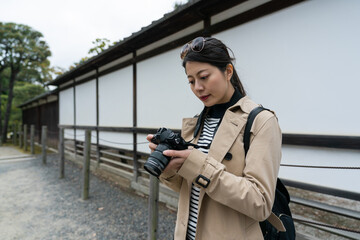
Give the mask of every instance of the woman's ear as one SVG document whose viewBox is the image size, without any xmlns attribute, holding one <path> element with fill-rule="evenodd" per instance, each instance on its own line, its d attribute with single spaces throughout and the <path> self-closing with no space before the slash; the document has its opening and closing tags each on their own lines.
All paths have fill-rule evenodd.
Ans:
<svg viewBox="0 0 360 240">
<path fill-rule="evenodd" d="M 226 67 L 226 74 L 227 80 L 228 80 L 230 81 L 232 77 L 234 69 L 233 70 L 233 66 L 232 64 L 228 64 Z"/>
</svg>

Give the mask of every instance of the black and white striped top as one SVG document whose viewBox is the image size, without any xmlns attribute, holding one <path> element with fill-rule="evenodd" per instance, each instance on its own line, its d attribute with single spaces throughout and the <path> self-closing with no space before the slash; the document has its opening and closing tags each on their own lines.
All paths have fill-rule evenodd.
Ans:
<svg viewBox="0 0 360 240">
<path fill-rule="evenodd" d="M 192 240 L 196 239 L 195 238 L 196 230 L 198 214 L 199 197 L 200 193 L 200 188 L 199 188 L 193 184 L 192 183 L 192 187 L 190 200 L 190 204 L 189 219 L 187 231 L 187 239 Z M 201 147 L 198 149 L 207 154 L 208 154 L 209 149 L 208 148 L 210 145 L 214 136 L 215 130 L 220 122 L 220 118 L 216 118 L 206 117 L 204 122 L 204 126 L 199 139 L 197 145 Z"/>
</svg>

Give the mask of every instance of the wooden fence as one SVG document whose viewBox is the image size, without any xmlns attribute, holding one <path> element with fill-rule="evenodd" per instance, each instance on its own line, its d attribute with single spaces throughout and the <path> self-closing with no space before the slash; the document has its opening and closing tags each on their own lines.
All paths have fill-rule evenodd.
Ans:
<svg viewBox="0 0 360 240">
<path fill-rule="evenodd" d="M 90 167 L 94 171 L 117 177 L 116 180 L 123 186 L 133 189 L 139 193 L 149 196 L 148 215 L 148 239 L 157 239 L 158 211 L 158 202 L 163 202 L 173 209 L 177 207 L 178 194 L 172 191 L 142 168 L 149 154 L 96 144 L 91 144 L 92 131 L 98 133 L 99 129 L 95 127 L 80 128 L 85 131 L 85 141 L 77 141 L 73 135 L 71 139 L 65 137 L 65 129 L 74 129 L 74 126 L 60 126 L 58 152 L 59 150 L 59 178 L 64 178 L 65 156 L 75 161 L 83 166 L 83 183 L 81 196 L 85 200 L 88 198 L 90 185 L 89 184 Z M 27 150 L 29 142 L 31 153 L 34 153 L 34 145 L 41 145 L 43 164 L 46 164 L 47 136 L 47 127 L 42 125 L 42 131 L 41 144 L 35 143 L 33 126 L 30 126 L 30 136 L 27 135 L 28 129 L 28 125 L 18 127 L 18 134 L 14 134 L 12 141 Z M 292 204 L 309 207 L 348 218 L 356 221 L 360 221 L 360 212 L 356 210 L 351 210 L 337 206 L 333 206 L 317 201 L 292 196 Z M 315 185 L 291 181 L 283 179 L 284 183 L 289 187 L 300 189 L 356 201 L 360 201 L 360 194 L 337 189 L 327 188 Z M 329 223 L 321 223 L 312 221 L 296 215 L 293 217 L 297 222 L 350 239 L 359 239 L 360 233 L 357 229 L 346 228 L 332 225 Z M 101 128 L 101 131 L 143 133 L 151 133 L 156 132 L 156 129 L 118 128 Z M 359 170 L 360 167 L 354 167 L 349 170 Z"/>
</svg>

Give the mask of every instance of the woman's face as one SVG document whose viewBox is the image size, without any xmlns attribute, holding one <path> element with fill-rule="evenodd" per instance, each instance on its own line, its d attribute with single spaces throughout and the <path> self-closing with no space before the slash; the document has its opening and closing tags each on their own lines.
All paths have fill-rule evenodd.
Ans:
<svg viewBox="0 0 360 240">
<path fill-rule="evenodd" d="M 229 64 L 225 72 L 221 72 L 218 68 L 212 65 L 207 63 L 197 62 L 186 62 L 185 68 L 188 79 L 191 89 L 196 96 L 203 102 L 205 106 L 209 107 L 214 105 L 229 102 L 234 92 L 234 88 L 230 82 L 233 72 L 232 65 Z"/>
</svg>

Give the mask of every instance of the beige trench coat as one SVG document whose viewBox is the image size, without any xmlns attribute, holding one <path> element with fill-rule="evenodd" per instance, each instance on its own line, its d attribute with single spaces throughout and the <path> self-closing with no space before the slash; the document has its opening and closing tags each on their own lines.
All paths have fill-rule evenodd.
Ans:
<svg viewBox="0 0 360 240">
<path fill-rule="evenodd" d="M 247 97 L 244 97 L 227 110 L 220 125 L 207 155 L 196 149 L 193 150 L 178 172 L 165 172 L 160 176 L 160 180 L 174 190 L 180 192 L 174 240 L 184 240 L 186 236 L 189 213 L 189 206 L 192 182 L 200 188 L 199 209 L 196 236 L 196 240 L 213 240 L 248 239 L 252 240 L 263 239 L 259 223 L 269 217 L 273 203 L 276 184 L 281 157 L 281 133 L 276 116 L 268 111 L 262 111 L 256 118 L 252 126 L 250 147 L 245 160 L 243 141 L 243 135 L 248 115 L 252 109 L 259 106 Z M 190 141 L 193 137 L 193 132 L 198 118 L 183 119 L 182 135 L 185 140 Z M 223 159 L 231 153 L 231 160 Z"/>
</svg>

